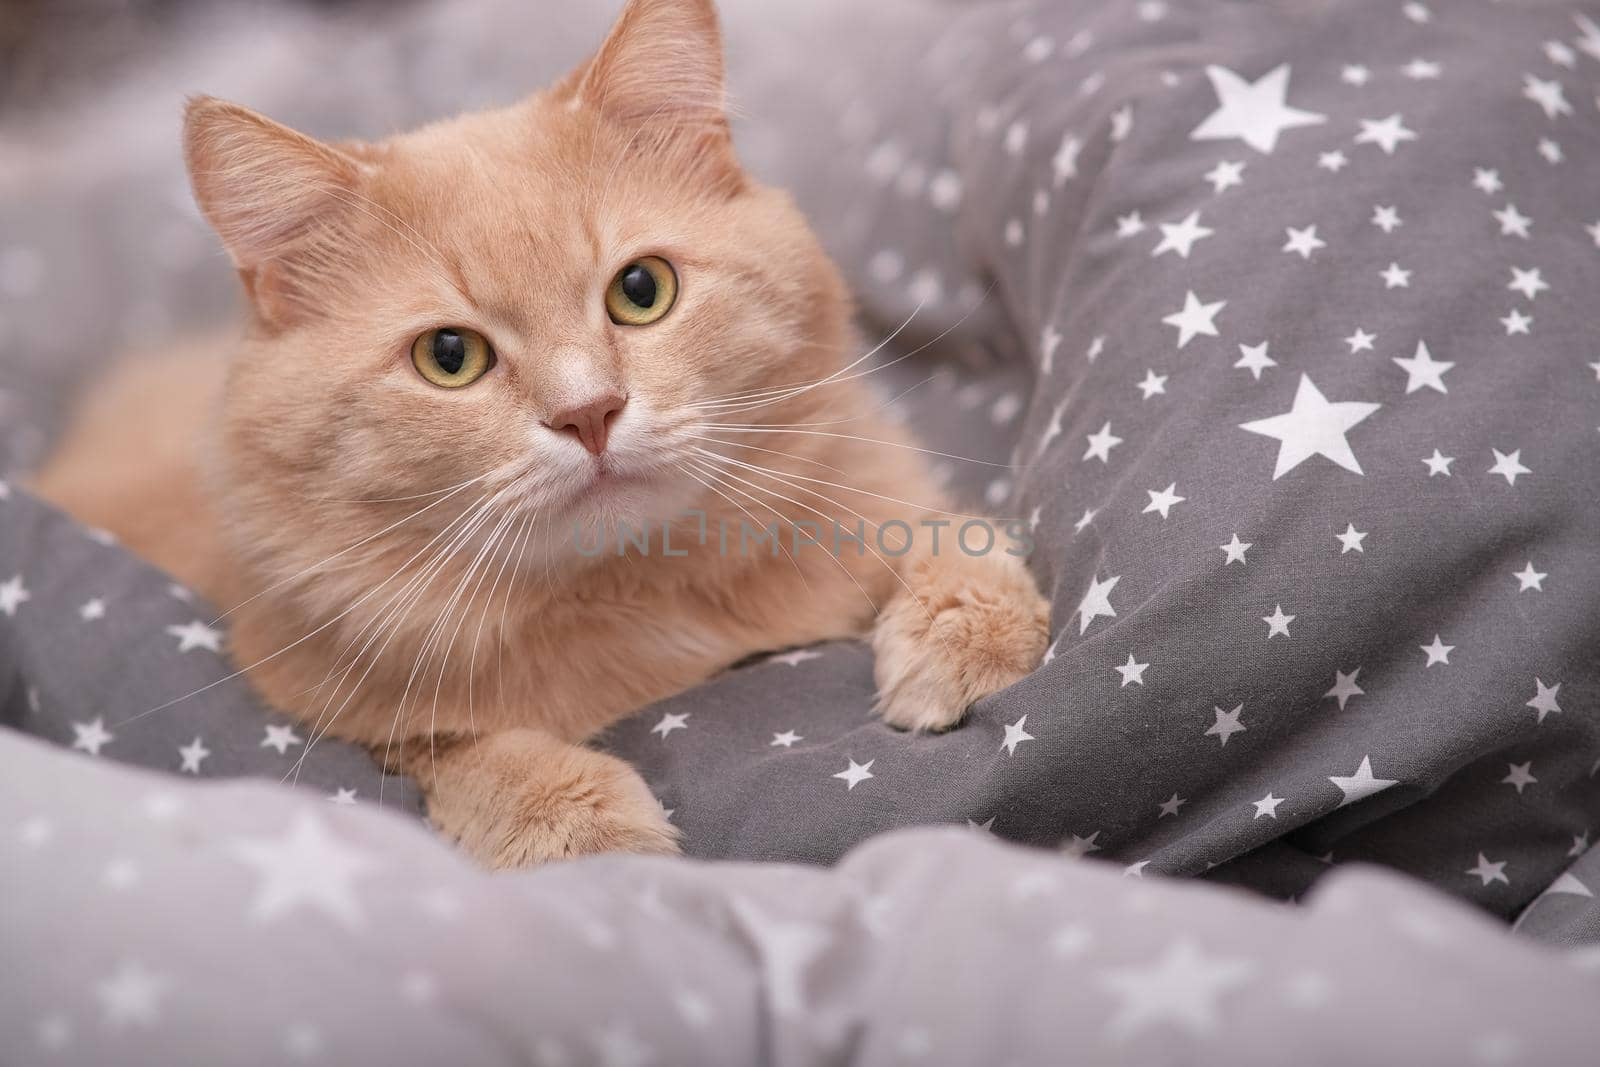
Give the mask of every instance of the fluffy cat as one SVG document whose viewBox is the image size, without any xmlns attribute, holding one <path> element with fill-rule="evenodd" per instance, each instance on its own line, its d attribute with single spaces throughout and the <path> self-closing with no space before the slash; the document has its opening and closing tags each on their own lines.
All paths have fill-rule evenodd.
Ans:
<svg viewBox="0 0 1600 1067">
<path fill-rule="evenodd" d="M 951 517 L 917 448 L 862 384 L 846 288 L 787 196 L 754 183 L 736 161 L 724 112 L 721 40 L 711 0 L 631 0 L 597 53 L 563 81 L 515 106 L 438 123 L 382 142 L 323 144 L 233 104 L 198 98 L 187 106 L 184 149 L 197 201 L 229 251 L 250 303 L 249 330 L 225 361 L 210 346 L 131 363 L 104 384 L 37 483 L 41 491 L 231 610 L 229 650 L 267 701 L 324 733 L 361 743 L 423 785 L 432 822 L 484 863 L 503 868 L 600 850 L 675 851 L 677 834 L 634 769 L 582 744 L 606 726 L 755 652 L 871 633 L 882 717 L 903 729 L 951 728 L 971 704 L 1034 669 L 1047 643 L 1047 609 L 1021 560 L 1002 549 L 971 555 L 894 526 Z M 671 526 L 673 555 L 583 551 L 573 531 Z M 714 528 L 780 524 L 783 552 L 698 542 L 696 508 Z M 868 547 L 794 545 L 796 523 L 866 530 Z"/>
</svg>

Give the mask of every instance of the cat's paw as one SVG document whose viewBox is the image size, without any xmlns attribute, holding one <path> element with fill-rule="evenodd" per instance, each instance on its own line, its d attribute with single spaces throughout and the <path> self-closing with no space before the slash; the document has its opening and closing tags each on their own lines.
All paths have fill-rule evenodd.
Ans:
<svg viewBox="0 0 1600 1067">
<path fill-rule="evenodd" d="M 892 725 L 909 730 L 945 730 L 959 723 L 973 703 L 1016 682 L 1038 666 L 1048 643 L 1048 606 L 1022 563 L 1013 557 L 930 557 L 909 566 L 904 576 L 908 589 L 900 592 L 880 616 L 873 634 L 879 714 Z"/>
<path fill-rule="evenodd" d="M 525 731 L 512 731 L 484 740 L 499 749 L 479 764 L 478 773 L 459 777 L 453 790 L 439 786 L 430 798 L 429 813 L 433 822 L 479 862 L 496 869 L 519 868 L 555 860 L 603 852 L 677 854 L 679 833 L 637 771 L 624 761 L 592 750 L 539 738 L 536 743 L 517 744 L 514 754 L 506 742 Z"/>
</svg>

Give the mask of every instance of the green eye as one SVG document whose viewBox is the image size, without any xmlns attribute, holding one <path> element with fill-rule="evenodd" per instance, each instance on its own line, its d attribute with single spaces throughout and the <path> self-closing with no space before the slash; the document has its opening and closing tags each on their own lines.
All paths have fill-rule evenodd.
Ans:
<svg viewBox="0 0 1600 1067">
<path fill-rule="evenodd" d="M 415 339 L 411 351 L 412 362 L 420 375 L 431 384 L 445 388 L 459 388 L 472 384 L 491 368 L 495 357 L 487 341 L 480 333 L 464 328 L 446 327 L 427 331 Z"/>
<path fill-rule="evenodd" d="M 620 325 L 637 326 L 649 325 L 661 319 L 675 302 L 678 285 L 674 270 L 668 262 L 658 257 L 644 257 L 623 267 L 615 276 L 608 287 L 605 298 L 607 310 L 612 321 Z"/>
</svg>

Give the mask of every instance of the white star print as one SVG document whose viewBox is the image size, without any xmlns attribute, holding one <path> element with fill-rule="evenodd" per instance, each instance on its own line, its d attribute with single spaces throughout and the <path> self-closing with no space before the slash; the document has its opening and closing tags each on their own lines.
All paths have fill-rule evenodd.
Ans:
<svg viewBox="0 0 1600 1067">
<path fill-rule="evenodd" d="M 159 1019 L 161 1002 L 170 987 L 170 980 L 145 968 L 136 961 L 123 962 L 111 977 L 98 985 L 97 994 L 102 1006 L 106 1023 L 114 1028 L 132 1025 L 147 1027 L 154 1025 Z"/>
<path fill-rule="evenodd" d="M 1133 113 L 1131 105 L 1125 105 L 1112 114 L 1109 135 L 1111 141 L 1115 143 L 1124 141 L 1131 132 L 1133 125 Z"/>
<path fill-rule="evenodd" d="M 1083 457 L 1082 461 L 1087 461 L 1093 458 L 1098 458 L 1104 463 L 1109 462 L 1111 449 L 1122 443 L 1123 439 L 1112 434 L 1109 421 L 1096 433 L 1086 436 L 1089 446 Z"/>
<path fill-rule="evenodd" d="M 1538 714 L 1537 723 L 1542 724 L 1547 715 L 1553 713 L 1561 713 L 1563 709 L 1558 705 L 1557 698 L 1562 684 L 1558 683 L 1553 686 L 1546 686 L 1541 679 L 1536 678 L 1536 693 L 1524 706 L 1534 708 Z"/>
<path fill-rule="evenodd" d="M 1450 465 L 1456 457 L 1448 457 L 1441 454 L 1439 450 L 1435 448 L 1432 455 L 1422 460 L 1428 467 L 1430 478 L 1440 474 L 1451 476 Z"/>
<path fill-rule="evenodd" d="M 1064 854 L 1076 858 L 1080 858 L 1092 852 L 1100 850 L 1100 846 L 1096 843 L 1101 831 L 1095 831 L 1086 837 L 1073 834 L 1070 841 L 1062 844 L 1061 850 Z"/>
<path fill-rule="evenodd" d="M 1506 287 L 1511 290 L 1521 292 L 1528 300 L 1535 300 L 1538 294 L 1551 288 L 1543 279 L 1540 268 L 1526 269 L 1511 267 L 1512 279 Z"/>
<path fill-rule="evenodd" d="M 1370 72 L 1368 68 L 1362 65 L 1347 65 L 1342 68 L 1341 75 L 1341 80 L 1348 84 L 1359 87 L 1364 85 L 1370 80 Z"/>
<path fill-rule="evenodd" d="M 1520 449 L 1507 454 L 1492 448 L 1495 459 L 1494 465 L 1489 468 L 1488 473 L 1503 475 L 1508 483 L 1514 485 L 1516 479 L 1519 475 L 1531 473 L 1531 469 L 1523 465 L 1520 460 Z"/>
<path fill-rule="evenodd" d="M 1349 346 L 1349 354 L 1354 354 L 1359 351 L 1372 350 L 1376 335 L 1365 331 L 1358 327 L 1352 335 L 1343 341 Z"/>
<path fill-rule="evenodd" d="M 1586 830 L 1580 834 L 1574 835 L 1572 845 L 1569 849 L 1567 857 L 1574 858 L 1582 856 L 1588 849 L 1590 845 L 1589 836 L 1589 831 Z"/>
<path fill-rule="evenodd" d="M 1041 374 L 1049 374 L 1053 365 L 1053 356 L 1060 343 L 1063 339 L 1063 335 L 1057 330 L 1054 324 L 1050 323 L 1045 326 L 1042 332 L 1040 341 L 1041 357 Z"/>
<path fill-rule="evenodd" d="M 1357 678 L 1362 668 L 1358 667 L 1354 671 L 1347 673 L 1336 670 L 1336 678 L 1333 687 L 1323 695 L 1323 699 L 1337 698 L 1339 708 L 1343 711 L 1350 697 L 1364 695 L 1365 691 L 1357 683 Z"/>
<path fill-rule="evenodd" d="M 31 599 L 31 594 L 24 585 L 21 575 L 17 574 L 5 582 L 0 584 L 0 611 L 9 617 L 15 617 L 18 609 L 21 604 Z"/>
<path fill-rule="evenodd" d="M 1120 580 L 1120 576 L 1114 576 L 1103 582 L 1092 580 L 1089 588 L 1080 602 L 1076 610 L 1080 618 L 1080 634 L 1086 632 L 1092 620 L 1101 615 L 1115 617 L 1116 613 L 1109 601 L 1110 592 Z"/>
<path fill-rule="evenodd" d="M 1195 1034 L 1207 1034 L 1217 1029 L 1220 1000 L 1231 991 L 1248 982 L 1255 968 L 1245 961 L 1220 957 L 1206 957 L 1193 943 L 1186 940 L 1175 943 L 1158 961 L 1143 967 L 1125 967 L 1108 971 L 1097 980 L 1099 985 L 1119 998 L 1118 1010 L 1107 1025 L 1113 1037 L 1125 1038 L 1158 1024 L 1168 1024 Z"/>
<path fill-rule="evenodd" d="M 1105 344 L 1105 336 L 1096 336 L 1092 340 L 1090 345 L 1086 352 L 1086 357 L 1089 362 L 1093 363 L 1104 350 Z"/>
<path fill-rule="evenodd" d="M 1208 65 L 1205 71 L 1219 100 L 1219 107 L 1189 135 L 1192 140 L 1240 139 L 1259 152 L 1266 154 L 1273 151 L 1280 135 L 1286 130 L 1325 122 L 1327 116 L 1290 107 L 1285 103 L 1291 66 L 1283 63 L 1251 84 L 1232 71 L 1216 65 Z"/>
<path fill-rule="evenodd" d="M 1541 79 L 1531 74 L 1525 74 L 1522 96 L 1538 105 L 1543 111 L 1547 119 L 1553 120 L 1559 116 L 1573 114 L 1572 105 L 1565 99 L 1563 84 L 1554 80 Z"/>
<path fill-rule="evenodd" d="M 1600 25 L 1581 13 L 1573 13 L 1573 20 L 1580 28 L 1582 35 L 1576 42 L 1578 49 L 1596 60 L 1600 60 Z"/>
<path fill-rule="evenodd" d="M 1532 316 L 1526 315 L 1519 310 L 1514 308 L 1505 316 L 1499 320 L 1505 329 L 1507 336 L 1518 334 L 1528 334 L 1533 321 Z"/>
<path fill-rule="evenodd" d="M 1551 165 L 1561 163 L 1564 157 L 1562 149 L 1559 143 L 1549 138 L 1542 138 L 1538 143 L 1537 152 Z"/>
<path fill-rule="evenodd" d="M 1498 174 L 1497 170 L 1480 168 L 1474 170 L 1473 186 L 1487 195 L 1492 195 L 1503 188 L 1503 184 Z"/>
<path fill-rule="evenodd" d="M 1143 232 L 1145 224 L 1139 211 L 1135 211 L 1116 218 L 1116 237 L 1124 239 L 1131 237 Z"/>
<path fill-rule="evenodd" d="M 1178 503 L 1183 502 L 1186 498 L 1175 494 L 1175 483 L 1171 483 L 1166 489 L 1160 491 L 1146 490 L 1150 500 L 1141 513 L 1159 512 L 1163 520 L 1167 519 L 1171 508 Z"/>
<path fill-rule="evenodd" d="M 1178 815 L 1181 806 L 1188 801 L 1175 793 L 1168 800 L 1158 805 L 1160 812 L 1159 818 Z"/>
<path fill-rule="evenodd" d="M 1225 566 L 1236 562 L 1247 566 L 1245 555 L 1248 549 L 1253 547 L 1253 543 L 1245 543 L 1240 541 L 1238 535 L 1234 532 L 1229 543 L 1218 547 L 1227 554 L 1225 562 Z"/>
<path fill-rule="evenodd" d="M 772 741 L 769 743 L 769 747 L 783 747 L 788 748 L 805 739 L 792 730 L 788 730 L 781 733 L 774 733 Z"/>
<path fill-rule="evenodd" d="M 1262 342 L 1256 345 L 1250 346 L 1242 344 L 1238 346 L 1242 357 L 1232 365 L 1236 368 L 1246 369 L 1251 372 L 1255 380 L 1259 380 L 1262 370 L 1279 364 L 1267 355 L 1269 342 Z"/>
<path fill-rule="evenodd" d="M 876 760 L 870 760 L 863 764 L 859 764 L 852 759 L 848 759 L 847 769 L 830 776 L 847 782 L 847 791 L 853 791 L 854 787 L 863 781 L 876 777 L 870 770 Z"/>
<path fill-rule="evenodd" d="M 1214 320 L 1217 313 L 1227 305 L 1225 300 L 1204 305 L 1190 289 L 1186 294 L 1184 308 L 1163 318 L 1162 323 L 1176 327 L 1179 331 L 1178 349 L 1182 350 L 1196 335 L 1219 336 Z"/>
<path fill-rule="evenodd" d="M 1345 797 L 1338 807 L 1342 807 L 1375 794 L 1396 784 L 1398 780 L 1379 779 L 1374 777 L 1370 757 L 1364 755 L 1357 770 L 1353 776 L 1330 776 L 1329 780 L 1339 788 Z"/>
<path fill-rule="evenodd" d="M 331 803 L 341 806 L 354 806 L 357 802 L 357 792 L 356 788 L 338 787 L 335 793 L 328 795 L 326 799 Z"/>
<path fill-rule="evenodd" d="M 266 725 L 265 730 L 265 736 L 258 747 L 271 747 L 278 751 L 280 755 L 286 754 L 288 746 L 303 744 L 303 739 L 294 733 L 292 725 Z"/>
<path fill-rule="evenodd" d="M 1465 874 L 1479 878 L 1483 886 L 1487 886 L 1496 881 L 1509 885 L 1509 880 L 1504 873 L 1507 861 L 1493 862 L 1489 861 L 1481 851 L 1478 855 L 1477 865 L 1466 870 Z"/>
<path fill-rule="evenodd" d="M 71 747 L 76 750 L 81 750 L 93 756 L 99 756 L 101 747 L 115 739 L 115 735 L 105 729 L 103 717 L 98 716 L 88 723 L 75 722 L 71 724 L 75 737 Z"/>
<path fill-rule="evenodd" d="M 821 658 L 821 653 L 808 649 L 796 649 L 785 653 L 777 654 L 768 657 L 768 661 L 793 667 L 810 660 Z"/>
<path fill-rule="evenodd" d="M 93 598 L 82 605 L 79 609 L 80 618 L 85 621 L 91 621 L 103 618 L 105 614 L 105 603 L 103 599 Z"/>
<path fill-rule="evenodd" d="M 204 745 L 201 737 L 197 735 L 191 743 L 178 749 L 181 761 L 180 773 L 188 773 L 197 775 L 201 773 L 201 763 L 212 753 Z"/>
<path fill-rule="evenodd" d="M 1448 392 L 1443 380 L 1444 373 L 1453 367 L 1455 363 L 1448 361 L 1437 361 L 1432 358 L 1425 342 L 1419 341 L 1414 355 L 1409 358 L 1394 358 L 1393 362 L 1406 371 L 1408 378 L 1406 389 L 1407 396 L 1420 388 L 1427 387 L 1443 394 Z"/>
<path fill-rule="evenodd" d="M 1341 544 L 1340 555 L 1353 551 L 1364 554 L 1363 540 L 1369 533 L 1357 531 L 1351 523 L 1347 523 L 1347 529 L 1341 534 L 1337 534 L 1336 538 Z"/>
<path fill-rule="evenodd" d="M 1380 274 L 1386 289 L 1401 288 L 1408 288 L 1412 271 L 1400 267 L 1398 263 L 1392 262 Z"/>
<path fill-rule="evenodd" d="M 1168 379 L 1168 375 L 1157 375 L 1151 370 L 1147 369 L 1146 377 L 1135 386 L 1141 391 L 1143 399 L 1147 400 L 1156 395 L 1165 393 L 1165 385 Z"/>
<path fill-rule="evenodd" d="M 1542 581 L 1548 575 L 1543 572 L 1537 572 L 1530 560 L 1522 570 L 1514 575 L 1519 584 L 1519 592 L 1531 590 L 1542 591 Z"/>
<path fill-rule="evenodd" d="M 1317 166 L 1333 173 L 1337 173 L 1348 164 L 1348 159 L 1342 151 L 1334 150 L 1335 151 L 1324 152 L 1319 155 Z"/>
<path fill-rule="evenodd" d="M 1502 784 L 1512 785 L 1520 796 L 1526 786 L 1537 783 L 1538 779 L 1531 774 L 1531 761 L 1519 764 L 1508 764 L 1508 772 L 1505 778 L 1501 779 Z"/>
<path fill-rule="evenodd" d="M 651 730 L 651 734 L 659 734 L 664 741 L 674 729 L 687 729 L 687 720 L 691 713 L 674 714 L 666 712 L 661 719 Z"/>
<path fill-rule="evenodd" d="M 1067 135 L 1062 141 L 1052 159 L 1053 183 L 1055 187 L 1060 188 L 1069 180 L 1078 175 L 1078 159 L 1082 146 L 1078 137 Z"/>
<path fill-rule="evenodd" d="M 1081 533 L 1084 528 L 1092 522 L 1098 513 L 1098 509 L 1086 509 L 1084 513 L 1074 524 L 1074 535 Z"/>
<path fill-rule="evenodd" d="M 1436 664 L 1450 665 L 1449 656 L 1456 646 L 1444 644 L 1437 633 L 1432 643 L 1428 645 L 1418 646 L 1428 657 L 1424 667 L 1430 667 Z"/>
<path fill-rule="evenodd" d="M 1290 637 L 1289 625 L 1297 616 L 1284 614 L 1280 605 L 1276 605 L 1274 613 L 1270 616 L 1262 617 L 1262 621 L 1267 623 L 1269 627 L 1268 640 L 1280 635 Z"/>
<path fill-rule="evenodd" d="M 1491 212 L 1500 225 L 1500 235 L 1505 236 L 1516 236 L 1525 239 L 1529 237 L 1529 229 L 1532 219 L 1521 214 L 1513 203 L 1508 202 L 1504 208 Z"/>
<path fill-rule="evenodd" d="M 1285 228 L 1288 239 L 1281 251 L 1287 253 L 1297 253 L 1304 259 L 1309 259 L 1314 251 L 1326 247 L 1326 243 L 1317 236 L 1315 224 L 1301 229 L 1291 227 Z"/>
<path fill-rule="evenodd" d="M 1241 424 L 1240 429 L 1276 439 L 1281 442 L 1273 476 L 1275 481 L 1312 456 L 1320 455 L 1348 471 L 1359 474 L 1363 473 L 1346 437 L 1347 432 L 1380 408 L 1380 404 L 1363 402 L 1329 402 L 1307 375 L 1302 375 L 1291 409 L 1288 413 Z"/>
<path fill-rule="evenodd" d="M 252 917 L 258 921 L 273 921 L 307 906 L 351 929 L 364 924 L 364 915 L 354 889 L 355 879 L 377 866 L 375 859 L 330 835 L 319 818 L 303 813 L 297 816 L 284 836 L 277 838 L 257 838 L 235 841 L 230 850 L 235 859 L 255 869 L 262 878 L 251 906 Z"/>
<path fill-rule="evenodd" d="M 1380 120 L 1360 120 L 1361 130 L 1355 136 L 1354 141 L 1358 144 L 1375 144 L 1386 154 L 1392 155 L 1400 143 L 1415 140 L 1418 134 L 1404 126 L 1402 117 L 1398 112 Z"/>
<path fill-rule="evenodd" d="M 1252 803 L 1255 808 L 1254 818 L 1266 817 L 1276 818 L 1276 809 L 1286 798 L 1277 797 L 1270 791 L 1265 797 Z"/>
<path fill-rule="evenodd" d="M 1543 46 L 1547 58 L 1554 64 L 1570 69 L 1576 65 L 1576 53 L 1561 41 L 1546 41 Z"/>
<path fill-rule="evenodd" d="M 1402 68 L 1402 74 L 1410 80 L 1430 80 L 1437 79 L 1443 70 L 1439 63 L 1420 58 L 1414 58 Z"/>
<path fill-rule="evenodd" d="M 1152 252 L 1152 256 L 1159 256 L 1169 251 L 1176 252 L 1180 258 L 1188 258 L 1195 242 L 1213 234 L 1215 231 L 1199 224 L 1199 211 L 1193 211 L 1181 221 L 1175 224 L 1160 223 L 1161 240 Z"/>
<path fill-rule="evenodd" d="M 221 632 L 208 626 L 199 619 L 182 626 L 168 626 L 165 631 L 179 639 L 179 652 L 187 652 L 196 648 L 202 648 L 212 652 L 221 652 L 220 642 L 223 636 Z"/>
<path fill-rule="evenodd" d="M 1131 877 L 1142 878 L 1145 869 L 1151 861 L 1147 860 L 1143 860 L 1127 865 L 1122 872 L 1124 877 Z"/>
<path fill-rule="evenodd" d="M 1403 224 L 1396 208 L 1392 206 L 1386 206 L 1376 205 L 1374 209 L 1374 213 L 1371 222 L 1386 234 L 1391 233 Z"/>
<path fill-rule="evenodd" d="M 1219 707 L 1214 707 L 1215 722 L 1204 732 L 1205 736 L 1217 736 L 1223 748 L 1231 736 L 1237 733 L 1244 732 L 1248 729 L 1240 720 L 1245 705 L 1241 703 L 1227 712 Z"/>
<path fill-rule="evenodd" d="M 1148 667 L 1149 663 L 1140 663 L 1136 661 L 1134 654 L 1130 653 L 1126 664 L 1113 667 L 1121 676 L 1120 688 L 1132 684 L 1137 684 L 1143 686 L 1143 673 Z"/>
<path fill-rule="evenodd" d="M 1005 726 L 1005 736 L 1000 746 L 1007 751 L 1008 756 L 1014 756 L 1016 747 L 1020 744 L 1035 739 L 1033 735 L 1026 732 L 1025 727 L 1027 716 L 1023 715 L 1014 723 Z"/>
<path fill-rule="evenodd" d="M 1214 194 L 1219 194 L 1229 188 L 1243 183 L 1242 173 L 1246 163 L 1242 161 L 1219 161 L 1214 167 L 1203 176 L 1204 180 L 1211 184 Z"/>
</svg>

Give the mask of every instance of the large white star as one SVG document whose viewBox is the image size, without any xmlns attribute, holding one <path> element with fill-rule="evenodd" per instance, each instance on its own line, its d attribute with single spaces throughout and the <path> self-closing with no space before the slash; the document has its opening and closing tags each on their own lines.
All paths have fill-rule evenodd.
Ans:
<svg viewBox="0 0 1600 1067">
<path fill-rule="evenodd" d="M 1542 268 L 1533 268 L 1527 269 L 1511 266 L 1512 279 L 1507 285 L 1508 289 L 1522 293 L 1528 300 L 1535 300 L 1540 292 L 1550 289 L 1550 285 L 1542 279 Z"/>
<path fill-rule="evenodd" d="M 1309 259 L 1314 251 L 1326 247 L 1326 242 L 1317 236 L 1315 224 L 1301 229 L 1286 227 L 1287 240 L 1282 249 L 1283 253 L 1298 253 L 1303 259 Z"/>
<path fill-rule="evenodd" d="M 1253 547 L 1252 543 L 1241 542 L 1238 536 L 1235 532 L 1229 543 L 1218 547 L 1226 553 L 1225 566 L 1236 562 L 1247 566 L 1246 553 L 1249 548 Z"/>
<path fill-rule="evenodd" d="M 1232 71 L 1217 65 L 1207 65 L 1206 72 L 1219 101 L 1219 107 L 1189 134 L 1192 140 L 1213 140 L 1237 138 L 1263 154 L 1272 152 L 1281 133 L 1286 130 L 1326 122 L 1325 115 L 1290 107 L 1286 103 L 1290 66 L 1283 63 L 1252 83 Z"/>
<path fill-rule="evenodd" d="M 1121 675 L 1121 682 L 1119 688 L 1132 684 L 1144 685 L 1143 674 L 1148 667 L 1149 663 L 1140 663 L 1136 661 L 1134 654 L 1130 652 L 1126 663 L 1113 668 Z"/>
<path fill-rule="evenodd" d="M 1161 322 L 1176 327 L 1179 331 L 1177 347 L 1181 350 L 1197 335 L 1219 336 L 1214 321 L 1216 315 L 1226 304 L 1225 300 L 1204 305 L 1191 289 L 1186 294 L 1183 308 L 1163 318 Z"/>
<path fill-rule="evenodd" d="M 1352 523 L 1347 523 L 1347 528 L 1343 533 L 1335 535 L 1341 546 L 1341 556 L 1353 550 L 1364 555 L 1363 540 L 1369 533 L 1356 530 Z"/>
<path fill-rule="evenodd" d="M 1249 369 L 1255 380 L 1259 381 L 1262 370 L 1279 364 L 1268 355 L 1269 342 L 1263 341 L 1256 345 L 1238 345 L 1242 357 L 1232 365 L 1236 368 Z"/>
<path fill-rule="evenodd" d="M 1423 387 L 1430 388 L 1441 393 L 1448 392 L 1443 380 L 1444 373 L 1454 366 L 1454 362 L 1433 360 L 1425 342 L 1419 341 L 1414 355 L 1409 358 L 1394 357 L 1393 362 L 1406 371 L 1408 378 L 1406 389 L 1408 395 Z"/>
<path fill-rule="evenodd" d="M 1375 794 L 1396 784 L 1397 780 L 1375 778 L 1371 765 L 1370 755 L 1363 757 L 1355 774 L 1350 776 L 1330 776 L 1329 780 L 1339 788 L 1345 797 L 1338 807 L 1345 806 Z"/>
<path fill-rule="evenodd" d="M 1117 997 L 1120 1005 L 1107 1026 L 1112 1035 L 1123 1039 L 1156 1024 L 1171 1024 L 1195 1034 L 1207 1034 L 1217 1029 L 1220 1001 L 1230 991 L 1246 983 L 1256 968 L 1245 960 L 1206 956 L 1191 942 L 1184 940 L 1172 945 L 1160 960 L 1143 967 L 1126 967 L 1107 971 L 1096 983 Z"/>
<path fill-rule="evenodd" d="M 212 753 L 204 745 L 201 737 L 197 735 L 191 743 L 178 749 L 181 760 L 180 773 L 201 774 L 201 763 Z"/>
<path fill-rule="evenodd" d="M 305 906 L 352 928 L 364 924 L 364 915 L 354 889 L 354 880 L 377 865 L 372 857 L 334 838 L 317 817 L 300 813 L 282 838 L 241 839 L 229 849 L 235 858 L 256 870 L 262 876 L 252 906 L 252 917 L 260 921 L 272 921 Z"/>
<path fill-rule="evenodd" d="M 1146 490 L 1150 500 L 1141 513 L 1158 512 L 1163 519 L 1167 519 L 1173 506 L 1187 499 L 1175 493 L 1175 483 L 1172 483 L 1162 491 Z"/>
<path fill-rule="evenodd" d="M 1262 800 L 1252 802 L 1255 808 L 1254 818 L 1266 817 L 1276 818 L 1276 809 L 1286 798 L 1277 797 L 1270 791 Z"/>
<path fill-rule="evenodd" d="M 1076 610 L 1080 618 L 1080 634 L 1085 633 L 1093 619 L 1102 615 L 1115 617 L 1116 613 L 1109 601 L 1109 594 L 1120 580 L 1120 576 L 1114 576 L 1103 582 L 1092 580 L 1091 585 L 1083 597 Z"/>
<path fill-rule="evenodd" d="M 298 745 L 303 743 L 303 739 L 296 735 L 291 725 L 266 725 L 265 730 L 265 736 L 258 747 L 271 747 L 278 751 L 280 755 L 285 754 L 291 745 Z"/>
<path fill-rule="evenodd" d="M 1262 617 L 1262 621 L 1266 622 L 1269 627 L 1268 640 L 1279 635 L 1290 637 L 1289 625 L 1297 616 L 1285 614 L 1279 603 L 1271 616 Z"/>
<path fill-rule="evenodd" d="M 1483 853 L 1479 852 L 1477 865 L 1464 871 L 1468 875 L 1478 877 L 1484 887 L 1496 881 L 1509 885 L 1509 880 L 1504 871 L 1508 861 L 1490 862 Z"/>
<path fill-rule="evenodd" d="M 1444 644 L 1440 636 L 1436 633 L 1435 637 L 1430 645 L 1417 646 L 1428 656 L 1424 667 L 1430 667 L 1436 664 L 1449 665 L 1449 656 L 1456 646 Z"/>
<path fill-rule="evenodd" d="M 1241 424 L 1240 429 L 1276 439 L 1281 442 L 1273 477 L 1275 481 L 1314 455 L 1321 455 L 1346 470 L 1359 474 L 1363 473 L 1346 437 L 1348 431 L 1379 409 L 1380 404 L 1354 401 L 1329 402 L 1308 376 L 1303 373 L 1290 412 Z"/>
<path fill-rule="evenodd" d="M 1531 74 L 1524 74 L 1523 97 L 1539 105 L 1548 119 L 1554 119 L 1559 116 L 1573 114 L 1573 108 L 1564 95 L 1564 89 L 1561 83 L 1553 79 L 1541 79 Z"/>
<path fill-rule="evenodd" d="M 1536 571 L 1532 563 L 1528 560 L 1523 570 L 1513 575 L 1519 582 L 1519 592 L 1531 590 L 1542 591 L 1542 582 L 1548 573 Z"/>
<path fill-rule="evenodd" d="M 1513 203 L 1508 202 L 1505 208 L 1493 211 L 1492 214 L 1499 223 L 1501 228 L 1500 232 L 1501 236 L 1516 236 L 1525 239 L 1529 237 L 1529 227 L 1532 220 L 1527 216 L 1521 214 Z"/>
<path fill-rule="evenodd" d="M 1523 465 L 1520 460 L 1520 449 L 1512 451 L 1508 454 L 1492 448 L 1495 459 L 1495 463 L 1489 468 L 1488 473 L 1501 475 L 1505 477 L 1508 483 L 1514 485 L 1516 479 L 1519 475 L 1531 473 L 1531 469 Z"/>
<path fill-rule="evenodd" d="M 1093 458 L 1099 458 L 1103 463 L 1109 461 L 1111 449 L 1122 443 L 1123 439 L 1114 435 L 1111 431 L 1110 423 L 1106 421 L 1101 430 L 1093 434 L 1087 435 L 1088 447 L 1083 457 L 1083 462 Z"/>
</svg>

